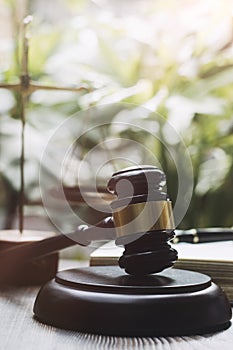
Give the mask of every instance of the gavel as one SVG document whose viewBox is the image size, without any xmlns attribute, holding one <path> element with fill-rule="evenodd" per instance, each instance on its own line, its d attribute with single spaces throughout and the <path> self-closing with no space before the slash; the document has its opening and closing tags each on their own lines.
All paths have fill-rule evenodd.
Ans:
<svg viewBox="0 0 233 350">
<path fill-rule="evenodd" d="M 177 253 L 168 243 L 174 236 L 174 223 L 171 202 L 163 189 L 166 183 L 165 175 L 158 167 L 147 166 L 141 167 L 133 167 L 114 173 L 108 184 L 108 190 L 113 194 L 117 195 L 117 199 L 112 202 L 111 205 L 116 233 L 116 245 L 124 246 L 125 250 L 119 260 L 119 266 L 124 269 L 128 274 L 137 275 L 144 275 L 159 272 L 173 265 L 177 258 Z"/>
<path fill-rule="evenodd" d="M 0 266 L 9 265 L 13 268 L 26 263 L 33 259 L 50 254 L 73 245 L 78 244 L 82 246 L 88 246 L 92 241 L 101 240 L 115 240 L 116 245 L 124 246 L 125 250 L 119 260 L 119 265 L 126 273 L 137 276 L 157 273 L 173 265 L 177 258 L 177 252 L 169 245 L 169 241 L 174 238 L 174 231 L 175 227 L 172 210 L 172 205 L 167 193 L 162 191 L 167 181 L 165 175 L 159 168 L 152 166 L 137 166 L 124 169 L 114 173 L 108 183 L 107 187 L 109 192 L 117 196 L 111 203 L 112 214 L 96 225 L 92 226 L 84 225 L 79 225 L 75 231 L 67 234 L 61 234 L 35 242 L 26 244 L 15 248 L 6 249 L 0 253 Z"/>
</svg>

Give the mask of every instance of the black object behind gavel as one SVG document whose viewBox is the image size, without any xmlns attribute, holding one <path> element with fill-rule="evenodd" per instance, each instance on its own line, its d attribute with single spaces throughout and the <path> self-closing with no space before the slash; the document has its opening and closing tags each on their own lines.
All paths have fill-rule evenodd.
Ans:
<svg viewBox="0 0 233 350">
<path fill-rule="evenodd" d="M 108 183 L 108 190 L 118 197 L 111 203 L 112 213 L 112 217 L 108 217 L 95 226 L 80 225 L 75 232 L 67 234 L 62 234 L 33 243 L 26 244 L 20 247 L 8 249 L 0 253 L 0 265 L 4 266 L 5 263 L 17 266 L 25 263 L 33 259 L 40 257 L 76 244 L 85 246 L 89 245 L 92 240 L 115 239 L 117 245 L 125 246 L 125 250 L 119 261 L 119 266 L 124 269 L 128 274 L 137 275 L 145 275 L 159 272 L 167 268 L 172 266 L 177 258 L 177 254 L 176 250 L 172 249 L 168 242 L 174 237 L 174 226 L 171 202 L 163 189 L 166 183 L 166 179 L 164 173 L 156 167 L 152 166 L 140 166 L 136 167 L 131 167 L 114 173 Z"/>
</svg>

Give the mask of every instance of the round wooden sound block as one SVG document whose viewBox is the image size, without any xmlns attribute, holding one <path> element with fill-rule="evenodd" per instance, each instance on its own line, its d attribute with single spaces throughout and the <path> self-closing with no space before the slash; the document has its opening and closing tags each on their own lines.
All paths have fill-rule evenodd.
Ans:
<svg viewBox="0 0 233 350">
<path fill-rule="evenodd" d="M 67 270 L 57 273 L 55 279 L 47 283 L 39 292 L 34 307 L 35 316 L 41 322 L 61 328 L 97 334 L 123 336 L 158 336 L 181 335 L 202 334 L 228 328 L 231 317 L 231 308 L 225 295 L 221 289 L 211 281 L 210 277 L 199 273 L 175 269 L 170 269 L 157 274 L 141 277 L 128 276 L 117 266 L 101 266 Z"/>
</svg>

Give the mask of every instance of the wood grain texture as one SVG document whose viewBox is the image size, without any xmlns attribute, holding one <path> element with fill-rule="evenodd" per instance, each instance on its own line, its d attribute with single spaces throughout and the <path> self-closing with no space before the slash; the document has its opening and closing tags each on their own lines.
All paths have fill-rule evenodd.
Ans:
<svg viewBox="0 0 233 350">
<path fill-rule="evenodd" d="M 39 287 L 0 287 L 0 349 L 3 350 L 40 350 L 60 350 L 93 349 L 97 350 L 102 349 L 145 349 L 168 350 L 211 350 L 232 350 L 233 346 L 233 325 L 227 330 L 222 332 L 201 336 L 184 337 L 136 338 L 98 336 L 90 334 L 86 334 L 62 330 L 42 324 L 34 319 L 32 310 Z M 73 267 L 73 265 L 68 266 L 66 261 L 66 267 Z"/>
</svg>

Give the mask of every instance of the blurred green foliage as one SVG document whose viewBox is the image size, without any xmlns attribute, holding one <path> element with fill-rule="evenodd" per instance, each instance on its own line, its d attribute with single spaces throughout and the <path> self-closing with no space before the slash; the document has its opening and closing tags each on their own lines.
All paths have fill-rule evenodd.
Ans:
<svg viewBox="0 0 233 350">
<path fill-rule="evenodd" d="M 73 114 L 94 107 L 93 112 L 81 114 L 82 118 L 77 117 L 76 127 L 84 131 L 93 126 L 105 122 L 106 126 L 91 132 L 86 132 L 75 145 L 72 155 L 81 160 L 85 154 L 102 140 L 109 140 L 113 137 L 128 138 L 142 144 L 155 155 L 167 176 L 168 192 L 175 203 L 178 183 L 176 164 L 182 164 L 183 157 L 181 144 L 183 140 L 192 160 L 194 183 L 192 200 L 181 227 L 220 226 L 232 226 L 233 170 L 233 28 L 231 1 L 189 1 L 159 0 L 135 1 L 133 7 L 131 1 L 50 1 L 34 0 L 29 2 L 28 6 L 35 19 L 31 27 L 29 70 L 32 78 L 42 83 L 64 86 L 81 85 L 85 84 L 93 90 L 88 93 L 76 95 L 77 93 L 37 91 L 33 93 L 28 101 L 26 134 L 26 193 L 28 198 L 35 199 L 39 196 L 38 176 L 40 160 L 44 147 L 57 126 Z M 0 172 L 17 192 L 19 187 L 17 173 L 20 125 L 17 104 L 17 96 L 5 90 L 0 90 L 1 146 Z M 0 55 L 8 58 L 0 67 L 1 82 L 15 82 L 20 72 L 19 46 L 16 30 L 22 17 L 17 12 L 17 1 L 4 1 L 14 35 L 9 38 L 9 52 L 1 51 Z M 150 162 L 150 155 L 144 152 L 134 154 L 131 148 L 127 151 L 128 144 L 123 142 L 110 150 L 115 157 L 126 156 L 133 162 L 145 163 Z M 75 142 L 75 130 L 64 130 L 64 137 L 68 143 Z M 46 170 L 50 177 L 57 177 L 52 161 L 60 150 L 54 150 L 55 154 Z M 130 125 L 115 129 L 113 122 L 137 123 L 138 129 Z M 76 176 L 71 166 L 72 173 L 68 175 L 67 183 L 75 184 Z M 172 126 L 181 137 L 166 133 L 167 125 Z M 146 115 L 137 114 L 137 105 L 149 111 Z M 175 164 L 164 145 L 172 148 L 176 160 Z M 101 174 L 103 184 L 113 169 Z M 114 165 L 118 168 L 128 164 L 120 160 Z M 146 125 L 151 131 L 152 135 L 139 128 Z M 87 173 L 91 171 L 93 164 L 87 164 Z M 95 106 L 104 106 L 99 114 Z M 153 112 L 163 117 L 155 119 Z"/>
</svg>

